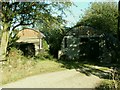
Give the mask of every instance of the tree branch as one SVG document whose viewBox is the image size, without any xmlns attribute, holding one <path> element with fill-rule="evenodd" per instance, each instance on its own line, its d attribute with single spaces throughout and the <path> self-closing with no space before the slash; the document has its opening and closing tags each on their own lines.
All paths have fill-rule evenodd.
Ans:
<svg viewBox="0 0 120 90">
<path fill-rule="evenodd" d="M 22 23 L 22 22 L 18 24 L 12 28 L 12 32 L 16 27 L 24 25 L 29 25 L 33 24 L 33 22 L 29 23 Z"/>
</svg>

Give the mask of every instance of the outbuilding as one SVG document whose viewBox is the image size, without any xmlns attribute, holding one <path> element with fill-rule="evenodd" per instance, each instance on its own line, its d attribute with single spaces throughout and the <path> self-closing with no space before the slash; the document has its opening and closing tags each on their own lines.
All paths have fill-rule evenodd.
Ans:
<svg viewBox="0 0 120 90">
<path fill-rule="evenodd" d="M 61 50 L 59 52 L 59 58 L 62 58 L 72 60 L 76 60 L 89 59 L 87 58 L 94 60 L 92 59 L 97 59 L 100 55 L 102 50 L 100 49 L 105 48 L 101 46 L 105 44 L 105 43 L 101 33 L 98 31 L 90 27 L 86 26 L 78 26 L 80 27 L 75 27 L 70 29 L 69 31 L 64 37 L 62 41 Z"/>
<path fill-rule="evenodd" d="M 33 56 L 38 54 L 40 50 L 41 52 L 44 48 L 43 47 L 43 38 L 46 36 L 42 35 L 44 34 L 36 30 L 30 28 L 26 28 L 24 29 L 19 31 L 17 35 L 19 38 L 16 42 L 18 43 L 19 48 L 23 51 L 24 55 L 25 55 L 29 56 L 27 55 Z"/>
</svg>

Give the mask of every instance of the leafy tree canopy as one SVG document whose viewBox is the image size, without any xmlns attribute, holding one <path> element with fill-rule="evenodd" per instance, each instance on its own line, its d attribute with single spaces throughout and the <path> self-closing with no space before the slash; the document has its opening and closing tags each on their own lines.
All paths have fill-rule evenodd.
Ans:
<svg viewBox="0 0 120 90">
<path fill-rule="evenodd" d="M 81 25 L 91 26 L 92 27 L 100 31 L 101 32 L 107 33 L 111 33 L 116 34 L 117 32 L 118 15 L 118 10 L 117 3 L 113 2 L 98 2 L 100 3 L 95 2 L 93 3 L 91 3 L 91 7 L 88 8 L 88 10 L 86 10 L 85 14 L 81 20 L 80 19 L 80 23 L 79 21 L 76 26 Z"/>
<path fill-rule="evenodd" d="M 3 33 L 1 41 L 1 46 L 0 50 L 1 48 L 0 56 L 2 59 L 5 58 L 6 53 L 9 40 L 8 40 L 10 35 L 9 33 L 10 29 L 11 31 L 15 30 L 15 28 L 19 27 L 17 26 L 30 25 L 34 26 L 36 25 L 35 23 L 37 22 L 46 26 L 47 27 L 51 27 L 51 22 L 53 27 L 54 26 L 53 22 L 61 23 L 61 20 L 63 19 L 58 19 L 64 14 L 64 10 L 72 4 L 71 2 L 50 2 L 52 1 L 46 2 L 17 2 L 9 0 L 11 1 L 8 2 L 1 2 L 2 6 L 1 7 L 0 16 L 1 14 L 1 20 L 0 24 L 2 27 L 2 31 Z M 54 15 L 57 13 L 59 13 L 59 15 L 53 16 Z M 56 12 L 57 11 L 59 12 Z"/>
<path fill-rule="evenodd" d="M 119 58 L 120 50 L 120 46 L 119 48 L 120 44 L 118 38 L 114 37 L 117 36 L 118 32 L 117 33 L 118 25 L 118 3 L 112 2 L 95 2 L 90 4 L 92 5 L 86 10 L 85 14 L 82 18 L 76 25 L 75 27 L 83 25 L 92 27 L 97 30 L 101 33 L 103 33 L 104 38 L 105 40 L 105 44 L 104 44 L 106 48 L 102 49 L 103 51 L 102 55 L 100 57 L 101 60 L 107 62 L 111 61 L 109 60 L 112 60 L 112 62 L 118 62 L 120 57 Z M 111 55 L 111 56 L 108 55 L 112 54 Z M 109 57 L 111 58 L 108 58 Z"/>
<path fill-rule="evenodd" d="M 14 29 L 13 30 L 17 27 L 21 25 L 30 25 L 32 24 L 33 26 L 36 21 L 39 21 L 39 23 L 46 23 L 47 25 L 51 24 L 48 22 L 53 21 L 51 22 L 55 21 L 55 18 L 51 15 L 57 13 L 54 11 L 57 11 L 62 15 L 64 11 L 65 8 L 71 5 L 71 3 L 65 2 L 66 3 L 60 2 L 48 2 L 50 3 L 44 2 L 2 2 L 2 12 L 0 13 L 2 17 L 2 26 L 4 26 L 4 23 L 8 23 L 10 28 Z"/>
</svg>

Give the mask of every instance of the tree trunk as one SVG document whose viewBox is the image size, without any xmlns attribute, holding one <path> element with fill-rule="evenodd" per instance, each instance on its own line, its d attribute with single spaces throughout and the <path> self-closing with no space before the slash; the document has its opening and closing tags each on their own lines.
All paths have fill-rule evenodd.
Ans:
<svg viewBox="0 0 120 90">
<path fill-rule="evenodd" d="M 6 55 L 8 42 L 9 36 L 9 26 L 6 22 L 6 24 L 4 24 L 2 35 L 0 49 L 0 61 L 5 60 L 6 60 Z"/>
</svg>

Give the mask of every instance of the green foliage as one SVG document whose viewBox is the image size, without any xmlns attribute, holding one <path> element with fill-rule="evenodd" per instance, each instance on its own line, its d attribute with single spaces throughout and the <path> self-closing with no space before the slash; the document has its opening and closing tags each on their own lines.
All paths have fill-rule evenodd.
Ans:
<svg viewBox="0 0 120 90">
<path fill-rule="evenodd" d="M 65 29 L 62 27 L 58 27 L 60 26 L 56 25 L 57 27 L 46 29 L 44 28 L 42 32 L 43 32 L 46 37 L 45 38 L 45 39 L 47 42 L 49 46 L 49 50 L 50 48 L 49 52 L 53 55 L 55 56 L 53 57 L 58 57 L 58 50 L 62 49 L 61 48 L 61 43 L 63 38 L 65 34 Z M 61 24 L 62 24 L 62 23 L 61 22 Z"/>
<path fill-rule="evenodd" d="M 54 26 L 54 24 L 52 23 L 57 23 L 61 22 L 59 18 L 57 18 L 54 16 L 52 16 L 52 14 L 56 14 L 56 17 L 58 13 L 55 12 L 57 11 L 59 12 L 59 16 L 63 15 L 64 14 L 64 10 L 71 5 L 71 2 L 63 2 L 65 3 L 61 2 L 21 2 L 9 1 L 7 2 L 2 2 L 2 9 L 1 7 L 2 12 L 0 12 L 1 17 L 2 21 L 2 25 L 0 25 L 4 28 L 3 29 L 2 31 L 5 32 L 5 33 L 10 31 L 11 29 L 12 31 L 19 26 L 21 26 L 26 25 L 24 26 L 30 25 L 34 27 L 36 23 L 35 22 L 39 23 L 44 26 L 49 28 L 50 27 L 51 27 L 51 23 L 53 24 L 52 26 Z M 5 56 L 7 51 L 6 47 L 7 49 L 9 34 L 8 37 L 1 37 L 3 38 L 1 42 L 2 43 L 4 43 L 4 45 L 1 45 L 2 51 L 2 53 L 0 53 L 4 58 Z M 4 53 L 4 57 L 3 55 Z"/>
<path fill-rule="evenodd" d="M 85 11 L 85 15 L 82 18 L 77 24 L 76 26 L 79 26 L 83 25 L 93 27 L 95 29 L 104 36 L 103 40 L 104 41 L 100 43 L 101 56 L 99 58 L 101 62 L 106 63 L 114 62 L 118 62 L 120 57 L 119 58 L 120 50 L 120 44 L 117 38 L 116 39 L 117 33 L 118 17 L 118 8 L 117 3 L 113 2 L 95 2 L 93 3 L 92 3 L 90 7 Z M 101 44 L 102 43 L 104 44 Z"/>
<path fill-rule="evenodd" d="M 115 90 L 115 89 L 117 90 L 118 89 L 119 90 L 120 86 L 120 82 L 115 82 L 119 84 L 118 85 L 117 88 L 115 88 L 115 85 L 113 81 L 111 80 L 105 80 L 101 82 L 99 86 L 96 87 L 96 90 Z"/>
<path fill-rule="evenodd" d="M 96 90 L 109 90 L 113 88 L 114 86 L 113 87 L 113 82 L 111 81 L 106 81 L 108 80 L 101 82 L 101 83 L 97 88 L 96 86 Z"/>
<path fill-rule="evenodd" d="M 100 89 L 105 90 L 112 90 L 110 89 L 114 90 L 114 89 L 118 90 L 120 87 L 120 72 L 118 66 L 117 68 L 113 68 L 115 69 L 111 68 L 109 76 L 111 77 L 108 81 L 108 79 L 102 81 L 99 86 L 96 87 L 97 90 L 102 90 Z"/>
<path fill-rule="evenodd" d="M 106 34 L 104 38 L 104 40 L 105 38 L 105 43 L 103 44 L 101 44 L 102 43 L 104 42 L 104 41 L 100 43 L 100 47 L 101 45 L 101 48 L 100 48 L 102 52 L 101 51 L 101 56 L 99 58 L 101 62 L 106 63 L 118 63 L 120 58 L 119 53 L 120 55 L 120 43 L 117 38 L 116 38 L 111 34 Z"/>
<path fill-rule="evenodd" d="M 42 40 L 43 44 L 42 42 L 43 48 L 45 51 L 49 51 L 47 50 L 49 49 L 47 41 L 44 39 Z"/>
<path fill-rule="evenodd" d="M 59 21 L 57 17 L 57 19 L 53 16 L 52 15 L 52 14 L 56 14 L 57 15 L 56 11 L 59 11 L 60 15 L 63 15 L 64 14 L 64 10 L 71 5 L 71 2 L 48 2 L 50 3 L 44 2 L 2 2 L 2 13 L 1 11 L 2 17 L 2 22 L 5 22 L 9 23 L 9 27 L 8 29 L 12 28 L 10 29 L 14 30 L 17 27 L 23 25 L 32 25 L 34 26 L 36 21 L 40 23 L 40 24 L 44 24 L 45 25 L 50 26 L 51 22 L 60 22 L 60 19 Z M 3 24 L 2 26 L 4 26 L 4 23 Z"/>
<path fill-rule="evenodd" d="M 10 50 L 8 57 L 10 58 L 14 58 L 15 55 L 16 59 L 19 59 L 22 55 L 23 54 L 21 50 L 17 50 L 16 48 L 12 47 Z"/>
<path fill-rule="evenodd" d="M 55 30 L 51 32 L 50 38 L 48 38 L 50 47 L 50 53 L 53 54 L 56 58 L 58 54 L 58 50 L 62 49 L 61 48 L 61 43 L 63 38 L 63 34 L 58 30 Z"/>
<path fill-rule="evenodd" d="M 53 11 L 51 11 L 55 13 L 52 15 L 52 16 L 44 18 L 45 19 L 41 24 L 41 20 L 37 20 L 37 22 L 35 24 L 36 28 L 40 30 L 42 32 L 43 32 L 46 37 L 45 38 L 45 39 L 47 42 L 49 46 L 49 49 L 51 50 L 49 50 L 52 55 L 57 58 L 58 56 L 58 50 L 60 50 L 61 46 L 62 39 L 65 33 L 65 29 L 64 28 L 66 21 L 62 19 L 62 15 L 66 14 L 64 12 L 65 9 L 71 5 L 71 3 L 65 3 L 62 9 L 61 5 L 62 6 L 61 4 L 60 6 L 58 5 L 60 9 L 58 10 L 62 10 L 62 13 L 61 14 L 56 12 L 54 12 L 58 9 L 56 8 L 55 10 L 56 5 L 53 6 Z"/>
<path fill-rule="evenodd" d="M 90 26 L 100 31 L 100 32 L 107 33 L 111 33 L 116 34 L 117 32 L 117 21 L 118 23 L 117 17 L 118 19 L 118 14 L 117 3 L 113 2 L 96 2 L 92 3 L 90 8 L 87 10 L 86 10 L 85 14 L 80 22 L 77 23 L 77 25 L 81 25 Z"/>
<path fill-rule="evenodd" d="M 47 59 L 51 60 L 54 59 L 53 56 L 52 56 L 47 52 L 49 51 L 42 51 L 44 52 L 39 52 L 35 57 L 35 59 L 42 60 L 46 60 Z"/>
<path fill-rule="evenodd" d="M 9 83 L 23 78 L 29 76 L 42 73 L 57 71 L 62 70 L 64 69 L 61 66 L 63 65 L 54 61 L 57 59 L 53 59 L 52 57 L 53 56 L 48 55 L 48 53 L 41 54 L 38 58 L 27 58 L 23 56 L 21 51 L 16 49 L 17 48 L 11 48 L 11 49 L 7 57 L 7 61 L 6 61 L 2 63 L 2 71 L 1 71 L 3 76 L 2 77 L 2 82 L 0 82 L 0 85 L 3 84 Z M 52 60 L 50 60 L 51 58 L 52 58 Z M 44 56 L 41 56 L 42 55 Z"/>
<path fill-rule="evenodd" d="M 14 31 L 14 32 L 10 33 L 10 35 L 9 35 L 8 46 L 7 46 L 7 49 L 9 52 L 10 48 L 15 47 L 16 46 L 16 41 L 19 39 L 19 37 L 17 37 L 17 32 Z M 13 34 L 14 34 L 14 35 Z M 13 35 L 13 36 L 12 35 Z"/>
</svg>

